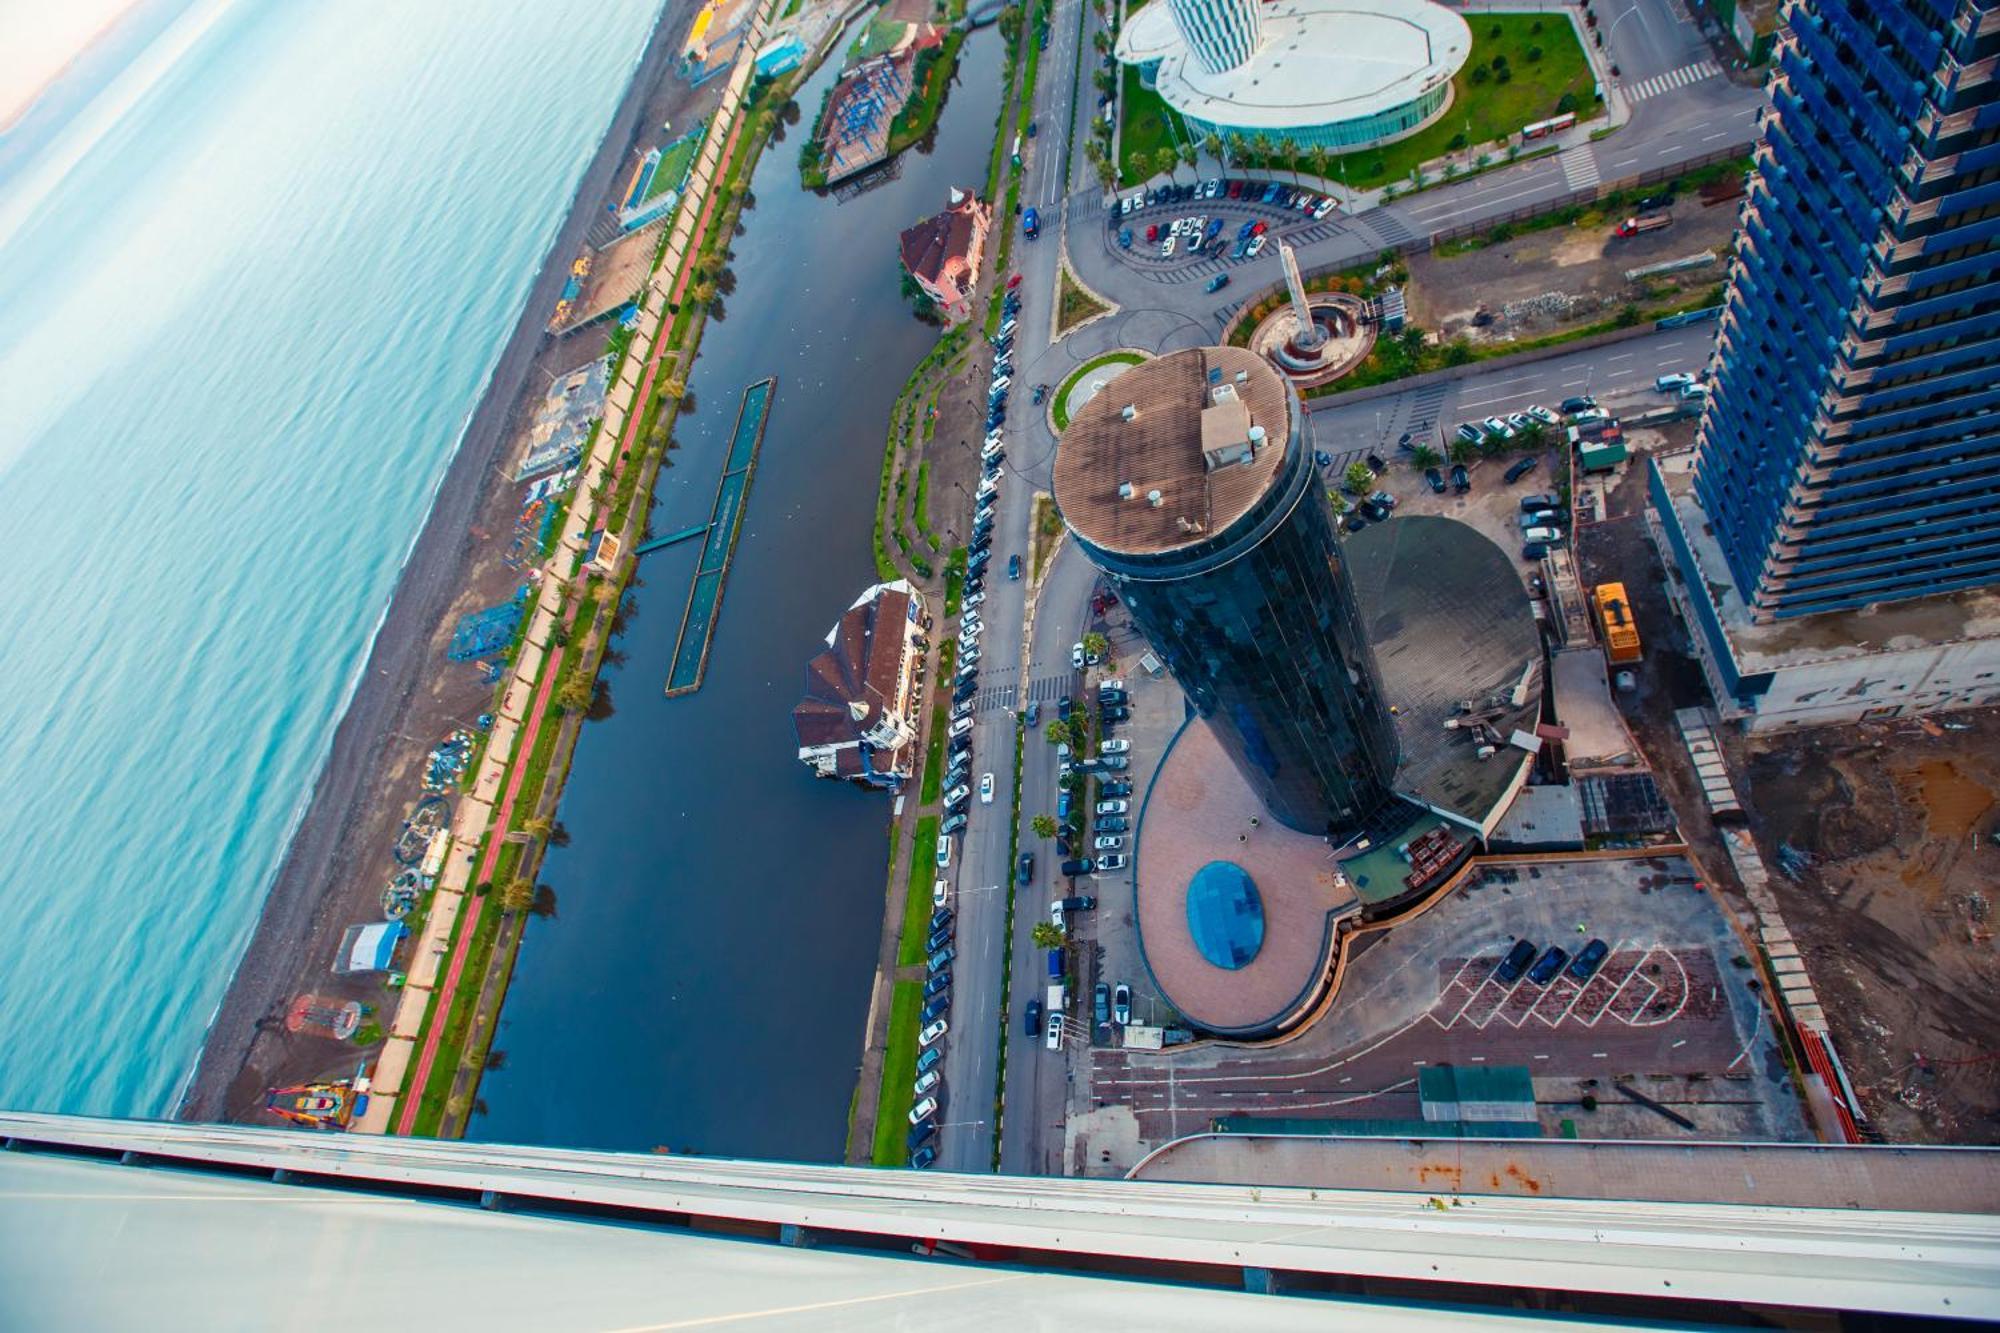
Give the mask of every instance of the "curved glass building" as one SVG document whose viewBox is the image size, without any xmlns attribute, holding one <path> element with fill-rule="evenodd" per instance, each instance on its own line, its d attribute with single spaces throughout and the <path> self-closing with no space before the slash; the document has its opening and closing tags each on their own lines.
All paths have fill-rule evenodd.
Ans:
<svg viewBox="0 0 2000 1333">
<path fill-rule="evenodd" d="M 1470 56 L 1471 33 L 1464 19 L 1430 0 L 1283 0 L 1259 5 L 1244 0 L 1173 0 L 1139 9 L 1119 33 L 1117 55 L 1185 121 L 1188 134 L 1249 142 L 1263 136 L 1295 150 L 1351 150 L 1392 142 L 1431 124 L 1451 105 L 1452 79 Z"/>
<path fill-rule="evenodd" d="M 1301 406 L 1289 384 L 1264 360 L 1245 349 L 1217 347 L 1177 352 L 1126 371 L 1080 410 L 1062 436 L 1055 467 L 1054 494 L 1071 531 L 1095 565 L 1112 580 L 1140 628 L 1273 816 L 1297 831 L 1343 839 L 1388 800 L 1399 749 L 1348 573 L 1315 477 Z"/>
</svg>

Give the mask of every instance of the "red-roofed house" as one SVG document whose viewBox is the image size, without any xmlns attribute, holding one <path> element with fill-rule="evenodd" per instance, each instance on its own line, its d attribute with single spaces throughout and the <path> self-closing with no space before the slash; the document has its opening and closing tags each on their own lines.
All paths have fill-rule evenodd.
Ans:
<svg viewBox="0 0 2000 1333">
<path fill-rule="evenodd" d="M 922 683 L 919 673 L 925 652 L 923 600 L 907 581 L 873 585 L 858 598 L 827 636 L 827 649 L 815 656 L 807 666 L 805 695 L 793 713 L 801 761 L 822 777 L 842 779 L 893 791 L 900 790 L 917 763 Z"/>
<path fill-rule="evenodd" d="M 969 192 L 953 188 L 949 208 L 901 232 L 900 249 L 902 262 L 918 285 L 953 323 L 963 322 L 971 317 L 970 295 L 978 280 L 992 218 L 992 208 Z"/>
</svg>

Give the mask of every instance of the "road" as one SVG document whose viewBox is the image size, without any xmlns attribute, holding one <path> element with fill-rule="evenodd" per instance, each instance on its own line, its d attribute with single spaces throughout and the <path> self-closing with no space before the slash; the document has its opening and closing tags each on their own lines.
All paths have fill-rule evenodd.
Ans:
<svg viewBox="0 0 2000 1333">
<path fill-rule="evenodd" d="M 1083 0 L 1057 0 L 1035 94 L 1036 136 L 1026 141 L 1022 200 L 1043 214 L 1042 237 L 1017 240 L 1013 262 L 1021 277 L 1004 470 L 986 593 L 973 773 L 994 773 L 996 802 L 971 805 L 967 833 L 954 855 L 956 955 L 938 1169 L 983 1172 L 992 1167 L 1001 1042 L 1008 1056 L 999 1166 L 1004 1173 L 1060 1173 L 1061 1128 L 1073 1065 L 1022 1028 L 1025 1005 L 1043 991 L 1043 973 L 1029 934 L 1057 893 L 1055 847 L 1027 831 L 1028 820 L 1055 807 L 1054 751 L 1035 734 L 1023 738 L 1020 849 L 1036 854 L 1033 882 L 1018 890 L 1009 916 L 1011 784 L 1018 709 L 1082 689 L 1069 652 L 1084 630 L 1095 571 L 1066 543 L 1029 606 L 1029 581 L 1005 578 L 1011 556 L 1031 567 L 1032 494 L 1049 489 L 1056 439 L 1031 391 L 1035 384 L 1055 385 L 1080 362 L 1118 345 L 1162 352 L 1212 343 L 1239 299 L 1279 278 L 1273 252 L 1242 264 L 1160 262 L 1151 247 L 1119 248 L 1088 160 L 1068 147 L 1084 142 L 1095 101 L 1091 39 L 1097 20 Z M 1351 264 L 1389 246 L 1561 197 L 1607 180 L 1693 159 L 1752 139 L 1763 94 L 1724 80 L 1676 0 L 1630 0 L 1600 13 L 1632 117 L 1616 135 L 1351 216 L 1281 218 L 1305 269 Z M 1644 399 L 1654 373 L 1697 368 L 1707 358 L 1713 325 L 1665 333 L 1366 402 L 1329 401 L 1314 411 L 1314 438 L 1337 457 L 1392 446 L 1403 431 L 1587 392 Z M 1083 282 L 1121 307 L 1118 312 L 1058 341 L 1054 335 L 1057 270 L 1064 254 Z M 1007 1013 L 1000 1012 L 1010 929 L 1014 972 Z M 1207 279 L 1227 269 L 1231 282 L 1217 293 L 1205 291 Z"/>
</svg>

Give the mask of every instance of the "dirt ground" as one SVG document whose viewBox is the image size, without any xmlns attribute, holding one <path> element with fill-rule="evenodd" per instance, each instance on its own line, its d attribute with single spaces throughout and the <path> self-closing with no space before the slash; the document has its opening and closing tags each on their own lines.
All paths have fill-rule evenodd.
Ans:
<svg viewBox="0 0 2000 1333">
<path fill-rule="evenodd" d="M 1712 286 L 1725 280 L 1727 255 L 1736 220 L 1733 206 L 1706 207 L 1697 195 L 1686 195 L 1671 208 L 1672 226 L 1622 240 L 1611 234 L 1622 218 L 1609 216 L 1584 224 L 1529 233 L 1503 243 L 1452 256 L 1424 250 L 1408 257 L 1411 276 L 1406 293 L 1412 322 L 1448 338 L 1462 335 L 1481 342 L 1537 335 L 1600 320 L 1629 303 L 1652 303 Z M 1711 264 L 1628 282 L 1626 270 L 1703 253 L 1718 256 Z M 1477 293 L 1477 305 L 1465 305 L 1468 293 Z"/>
<path fill-rule="evenodd" d="M 2000 890 L 2000 849 L 1990 838 L 2000 821 L 2000 709 L 1932 718 L 1935 735 L 1915 721 L 1821 729 L 1768 738 L 1739 737 L 1733 743 L 1754 833 L 1833 1030 L 1836 1045 L 1876 1130 L 1893 1142 L 2000 1143 L 2000 958 L 1996 957 L 1991 914 Z"/>
</svg>

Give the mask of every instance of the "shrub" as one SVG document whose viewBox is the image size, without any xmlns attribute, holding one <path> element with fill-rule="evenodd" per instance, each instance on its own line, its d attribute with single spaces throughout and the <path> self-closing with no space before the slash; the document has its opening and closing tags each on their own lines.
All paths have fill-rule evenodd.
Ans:
<svg viewBox="0 0 2000 1333">
<path fill-rule="evenodd" d="M 1495 39 L 1499 39 L 1502 35 L 1503 30 L 1501 24 L 1495 23 L 1489 29 L 1489 38 Z"/>
<path fill-rule="evenodd" d="M 1577 109 L 1577 102 L 1574 94 L 1565 92 L 1559 100 L 1556 107 L 1557 115 L 1574 113 Z"/>
<path fill-rule="evenodd" d="M 1471 83 L 1475 85 L 1485 84 L 1490 79 L 1490 71 L 1484 66 L 1480 66 L 1473 69 L 1469 77 Z"/>
<path fill-rule="evenodd" d="M 1531 63 L 1538 62 L 1543 59 L 1544 53 L 1542 48 L 1538 46 L 1530 46 L 1525 54 L 1525 59 Z"/>
<path fill-rule="evenodd" d="M 1456 134 L 1448 141 L 1446 146 L 1448 151 L 1456 151 L 1464 149 L 1468 142 L 1465 134 L 1461 132 Z"/>
<path fill-rule="evenodd" d="M 1490 63 L 1492 67 L 1496 72 L 1507 68 L 1509 62 L 1503 52 L 1495 55 Z"/>
<path fill-rule="evenodd" d="M 1495 78 L 1496 83 L 1501 84 L 1505 84 L 1511 81 L 1511 69 L 1503 67 L 1497 71 Z"/>
</svg>

